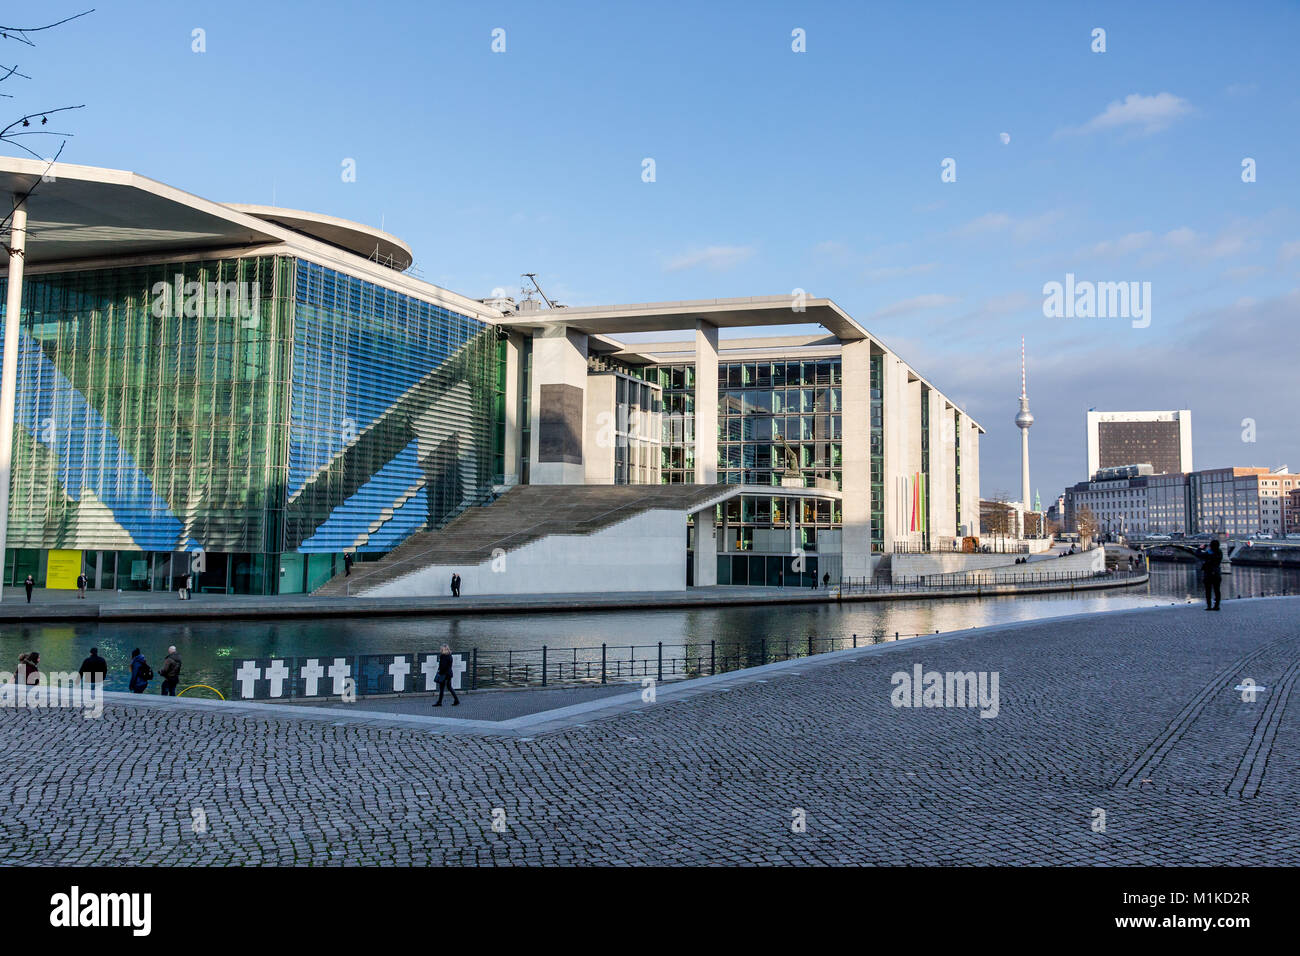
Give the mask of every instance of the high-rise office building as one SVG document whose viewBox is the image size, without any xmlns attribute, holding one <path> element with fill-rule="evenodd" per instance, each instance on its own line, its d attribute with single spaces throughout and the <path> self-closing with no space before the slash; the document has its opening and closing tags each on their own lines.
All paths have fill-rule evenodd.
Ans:
<svg viewBox="0 0 1300 956">
<path fill-rule="evenodd" d="M 1101 469 L 1128 465 L 1151 464 L 1154 475 L 1193 471 L 1191 420 L 1191 411 L 1185 409 L 1173 411 L 1123 411 L 1111 412 L 1091 411 L 1087 412 L 1087 474 L 1090 479 Z"/>
</svg>

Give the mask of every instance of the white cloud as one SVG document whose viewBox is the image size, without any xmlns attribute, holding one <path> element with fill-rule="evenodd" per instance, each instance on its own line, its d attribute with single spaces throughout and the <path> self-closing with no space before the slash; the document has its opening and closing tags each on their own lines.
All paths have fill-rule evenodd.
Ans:
<svg viewBox="0 0 1300 956">
<path fill-rule="evenodd" d="M 898 266 L 869 269 L 864 275 L 871 281 L 883 281 L 931 272 L 937 267 L 937 263 L 926 263 L 910 266 Z"/>
<path fill-rule="evenodd" d="M 1151 97 L 1136 93 L 1130 94 L 1122 100 L 1110 103 L 1105 110 L 1082 126 L 1064 132 L 1087 133 L 1113 129 L 1135 129 L 1144 134 L 1154 133 L 1167 127 L 1180 117 L 1190 114 L 1194 110 L 1185 99 L 1166 92 L 1162 92 Z"/>
<path fill-rule="evenodd" d="M 943 307 L 960 301 L 957 297 L 931 293 L 917 296 L 891 304 L 879 310 L 872 315 L 872 320 L 876 320 L 910 314 L 920 311 Z"/>
<path fill-rule="evenodd" d="M 1009 232 L 1016 241 L 1025 242 L 1040 238 L 1048 234 L 1051 226 L 1063 219 L 1063 213 L 1059 210 L 1050 210 L 1040 215 L 1020 218 L 999 212 L 988 213 L 964 224 L 953 230 L 953 235 L 960 237 L 970 237 L 1005 232 Z"/>
<path fill-rule="evenodd" d="M 728 246 L 714 245 L 679 255 L 668 261 L 664 267 L 665 271 L 672 272 L 702 267 L 714 271 L 722 271 L 732 268 L 753 256 L 755 250 L 753 246 Z"/>
<path fill-rule="evenodd" d="M 1096 257 L 1104 257 L 1129 255 L 1147 247 L 1154 238 L 1154 234 L 1148 231 L 1127 234 L 1117 239 L 1101 241 L 1092 246 L 1086 254 Z"/>
<path fill-rule="evenodd" d="M 1300 258 L 1300 240 L 1296 240 L 1283 243 L 1280 249 L 1279 258 L 1283 261 L 1289 261 L 1293 259 Z"/>
</svg>

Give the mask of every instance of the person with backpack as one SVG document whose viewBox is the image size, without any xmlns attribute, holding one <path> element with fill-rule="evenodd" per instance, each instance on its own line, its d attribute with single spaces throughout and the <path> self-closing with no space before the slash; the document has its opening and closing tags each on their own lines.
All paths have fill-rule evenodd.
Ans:
<svg viewBox="0 0 1300 956">
<path fill-rule="evenodd" d="M 455 690 L 452 686 L 453 676 L 453 660 L 449 644 L 443 644 L 440 649 L 438 670 L 435 676 L 435 682 L 439 689 L 438 701 L 432 706 L 442 706 L 442 701 L 445 691 L 450 690 L 453 697 L 453 705 L 459 705 L 459 700 Z"/>
<path fill-rule="evenodd" d="M 160 693 L 164 696 L 176 696 L 176 689 L 181 671 L 181 659 L 177 652 L 177 648 L 173 645 L 168 648 L 168 653 L 159 671 L 163 679 Z"/>
<path fill-rule="evenodd" d="M 88 580 L 83 570 L 77 577 L 78 599 L 84 599 L 86 594 L 86 589 L 88 584 Z"/>
<path fill-rule="evenodd" d="M 138 647 L 132 651 L 131 664 L 131 674 L 128 687 L 132 693 L 143 694 L 147 688 L 148 683 L 154 678 L 153 671 Z"/>
</svg>

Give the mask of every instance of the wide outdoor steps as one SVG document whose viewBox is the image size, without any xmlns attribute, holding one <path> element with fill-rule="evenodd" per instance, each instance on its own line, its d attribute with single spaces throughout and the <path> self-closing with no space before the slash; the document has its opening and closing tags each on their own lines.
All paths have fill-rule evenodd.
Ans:
<svg viewBox="0 0 1300 956">
<path fill-rule="evenodd" d="M 353 594 L 431 565 L 473 566 L 491 559 L 496 550 L 508 551 L 552 534 L 589 534 L 649 510 L 664 509 L 691 512 L 724 495 L 727 487 L 713 484 L 671 484 L 667 485 L 525 485 L 515 486 L 490 504 L 469 508 L 440 530 L 417 532 L 379 561 L 354 564 L 351 576 L 337 575 L 314 592 L 321 595 Z"/>
</svg>

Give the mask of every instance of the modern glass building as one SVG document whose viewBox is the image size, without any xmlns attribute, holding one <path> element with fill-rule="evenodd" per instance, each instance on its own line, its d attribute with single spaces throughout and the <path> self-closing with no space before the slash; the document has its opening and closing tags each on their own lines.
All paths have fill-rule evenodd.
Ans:
<svg viewBox="0 0 1300 956">
<path fill-rule="evenodd" d="M 5 292 L 12 282 L 21 312 L 14 326 L 4 314 L 15 399 L 4 580 L 70 588 L 83 571 L 93 587 L 166 591 L 188 576 L 193 591 L 282 594 L 312 591 L 342 571 L 344 554 L 377 559 L 515 485 L 722 485 L 728 492 L 659 496 L 709 503 L 684 520 L 684 582 L 788 586 L 871 576 L 889 553 L 954 548 L 978 527 L 978 423 L 830 300 L 775 297 L 569 308 L 503 298 L 472 300 L 411 275 L 412 252 L 397 238 L 363 225 L 308 212 L 212 202 L 127 172 L 72 166 L 0 159 L 0 187 L 16 198 Z M 820 334 L 719 340 L 719 329 L 821 325 Z M 685 332 L 692 340 L 628 344 L 624 333 Z"/>
<path fill-rule="evenodd" d="M 331 235 L 324 227 L 300 220 L 289 230 L 266 217 L 256 224 L 281 234 L 215 255 L 175 254 L 168 248 L 80 269 L 75 262 L 51 262 L 32 223 L 18 335 L 17 390 L 5 579 L 14 584 L 32 574 L 40 585 L 67 586 L 79 566 L 95 588 L 167 590 L 189 572 L 194 590 L 248 593 L 291 593 L 311 590 L 341 569 L 344 551 L 364 557 L 387 553 L 418 529 L 439 526 L 489 492 L 503 469 L 504 345 L 479 303 L 447 301 L 448 295 L 315 235 Z M 34 191 L 30 203 L 58 220 L 56 181 Z M 230 207 L 218 207 L 218 216 L 243 219 Z"/>
</svg>

